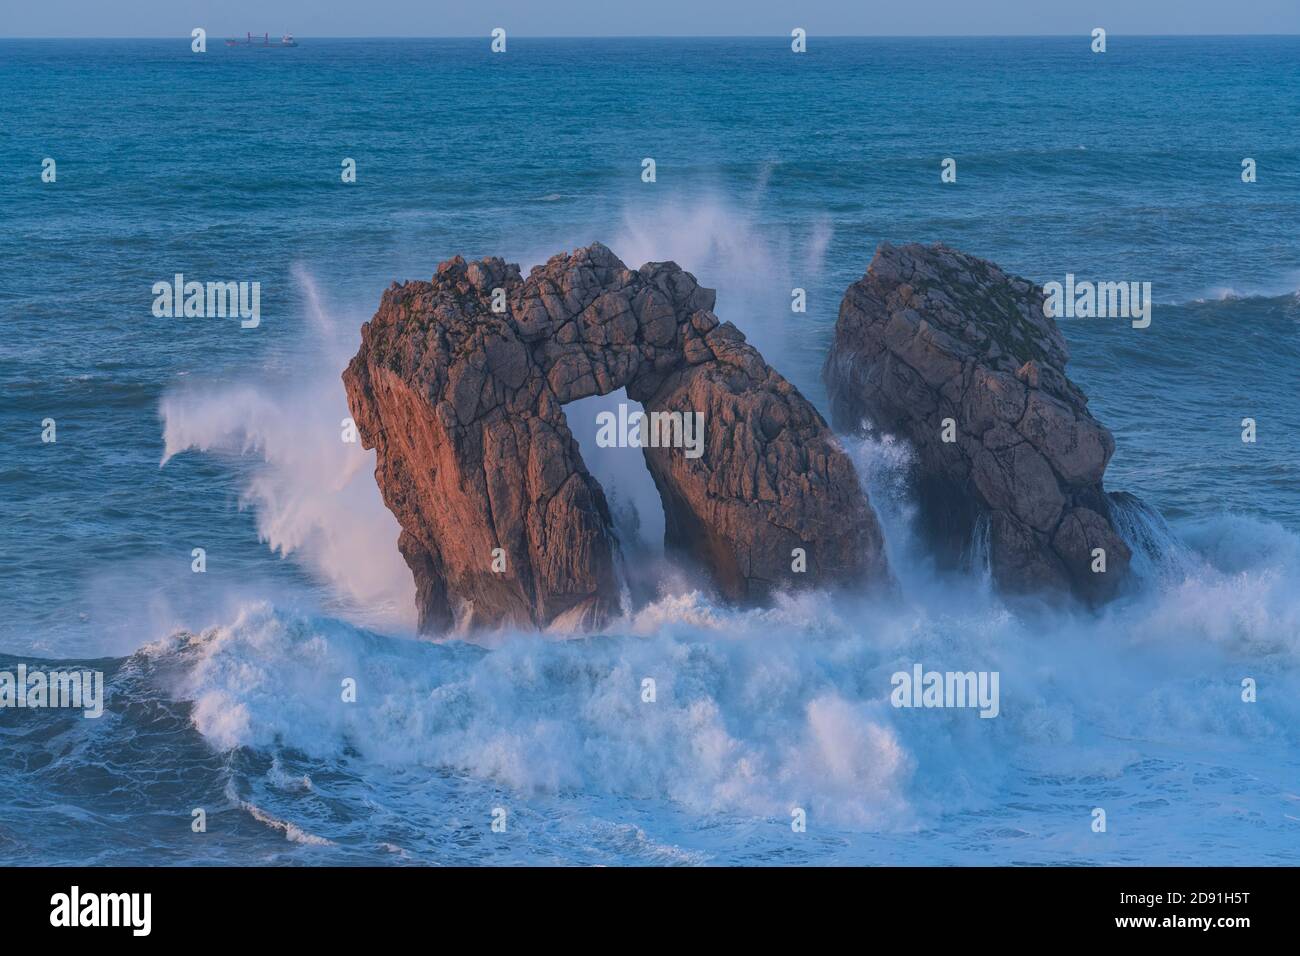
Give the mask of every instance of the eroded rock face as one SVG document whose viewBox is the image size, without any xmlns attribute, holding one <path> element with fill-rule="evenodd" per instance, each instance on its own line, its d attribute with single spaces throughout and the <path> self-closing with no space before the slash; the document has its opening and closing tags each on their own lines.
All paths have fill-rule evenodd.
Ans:
<svg viewBox="0 0 1300 956">
<path fill-rule="evenodd" d="M 868 425 L 906 438 L 917 451 L 916 486 L 925 529 L 947 565 L 961 560 L 981 519 L 987 521 L 993 574 L 1000 587 L 1013 592 L 1067 590 L 1092 603 L 1111 597 L 1126 575 L 1131 554 L 1112 524 L 1110 502 L 1101 482 L 1115 445 L 1111 433 L 1088 413 L 1086 395 L 1064 375 L 1069 353 L 1056 323 L 1044 314 L 1042 289 L 1023 279 L 1005 274 L 994 264 L 939 245 L 894 245 L 881 244 L 865 276 L 848 289 L 839 312 L 834 343 L 824 370 L 836 428 L 849 431 Z M 1105 549 L 1106 572 L 1093 572 L 1095 548 Z"/>
<path fill-rule="evenodd" d="M 869 583 L 887 578 L 880 531 L 851 465 L 815 409 L 752 348 L 736 328 L 713 315 L 714 293 L 670 261 L 630 270 L 607 248 L 599 244 L 551 259 L 523 280 L 517 267 L 492 257 L 471 264 L 458 257 L 441 264 L 433 281 L 390 286 L 374 318 L 362 328 L 362 346 L 343 375 L 363 445 L 377 449 L 376 477 L 385 500 L 402 527 L 399 546 L 416 579 L 421 631 L 441 631 L 505 625 L 575 629 L 599 626 L 618 606 L 615 541 L 604 493 L 587 470 L 561 407 L 572 400 L 624 388 L 649 413 L 704 413 L 704 453 L 692 459 L 679 446 L 642 449 L 664 503 L 667 546 L 705 570 L 723 596 L 738 602 L 761 603 L 774 588 Z M 806 573 L 792 573 L 795 548 L 806 551 Z"/>
</svg>

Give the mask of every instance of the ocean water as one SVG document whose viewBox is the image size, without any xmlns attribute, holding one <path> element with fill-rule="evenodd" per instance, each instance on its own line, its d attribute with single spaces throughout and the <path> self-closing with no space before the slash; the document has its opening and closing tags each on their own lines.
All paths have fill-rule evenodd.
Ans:
<svg viewBox="0 0 1300 956">
<path fill-rule="evenodd" d="M 786 40 L 520 40 L 495 57 L 484 40 L 303 40 L 296 50 L 189 50 L 188 41 L 0 41 L 0 669 L 83 665 L 106 673 L 107 712 L 0 710 L 0 863 L 1300 864 L 1300 129 L 1300 38 L 1111 38 L 1105 55 L 1090 54 L 1086 38 L 945 40 L 817 39 L 798 57 Z M 1150 280 L 1156 305 L 1149 329 L 1114 320 L 1063 320 L 1075 377 L 1117 439 L 1107 487 L 1136 493 L 1164 517 L 1134 516 L 1141 587 L 1097 614 L 1004 604 L 980 573 L 938 573 L 913 536 L 906 447 L 886 436 L 848 443 L 884 525 L 901 593 L 887 602 L 795 594 L 762 611 L 726 608 L 661 556 L 662 516 L 636 451 L 594 447 L 594 399 L 568 410 L 590 466 L 612 496 L 635 570 L 626 614 L 598 636 L 502 634 L 475 643 L 414 637 L 411 582 L 372 478 L 373 456 L 338 439 L 347 408 L 339 374 L 388 282 L 428 276 L 449 255 L 500 255 L 525 267 L 598 239 L 631 264 L 673 258 L 718 292 L 717 314 L 736 323 L 778 369 L 824 409 L 820 372 L 840 298 L 882 241 L 942 241 L 1033 279 Z M 892 708 L 890 674 L 912 668 L 999 671 L 1001 714 Z M 261 326 L 242 330 L 237 319 L 155 319 L 150 286 L 173 277 L 261 282 Z M 939 182 L 942 158 L 958 160 L 958 183 Z M 790 312 L 791 288 L 808 290 L 807 314 Z M 1241 182 L 1242 158 L 1257 160 L 1258 182 Z M 1256 419 L 1258 441 L 1241 442 L 1242 418 Z M 57 160 L 57 182 L 41 183 L 43 158 Z M 644 157 L 656 159 L 657 182 L 640 181 Z M 346 677 L 358 682 L 356 703 L 339 700 Z M 206 810 L 207 833 L 191 832 L 193 809 Z M 1257 681 L 1258 701 L 1241 701 L 1244 677 Z M 357 160 L 357 182 L 339 181 L 347 157 Z M 207 551 L 206 574 L 190 571 L 196 547 Z M 807 832 L 791 830 L 791 809 L 807 812 Z M 641 702 L 643 678 L 656 679 L 657 700 Z M 57 422 L 57 442 L 41 442 L 43 419 Z M 1093 808 L 1106 810 L 1107 832 L 1092 832 Z"/>
</svg>

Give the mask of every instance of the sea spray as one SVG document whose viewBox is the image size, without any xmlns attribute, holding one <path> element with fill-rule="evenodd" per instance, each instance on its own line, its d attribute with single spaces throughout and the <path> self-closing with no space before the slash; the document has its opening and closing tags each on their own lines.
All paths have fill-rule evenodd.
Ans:
<svg viewBox="0 0 1300 956">
<path fill-rule="evenodd" d="M 409 628 L 414 622 L 414 584 L 396 546 L 400 529 L 381 499 L 373 479 L 374 455 L 349 438 L 349 414 L 339 377 L 346 339 L 323 307 L 312 278 L 302 269 L 295 273 L 308 304 L 309 331 L 292 376 L 251 377 L 242 383 L 190 384 L 166 393 L 159 411 L 164 424 L 163 466 L 178 454 L 192 450 L 235 456 L 255 455 L 262 463 L 247 481 L 241 503 L 255 508 L 259 537 L 281 556 L 300 555 L 311 570 L 349 600 L 365 620 L 388 627 Z"/>
<path fill-rule="evenodd" d="M 1110 850 L 1044 835 L 1032 849 L 1015 836 L 1046 827 L 1068 832 L 1070 806 L 1052 789 L 1057 781 L 1083 793 L 1094 778 L 1107 781 L 1113 807 L 1138 807 L 1180 787 L 1203 748 L 1248 740 L 1263 753 L 1294 743 L 1295 707 L 1275 695 L 1245 706 L 1237 692 L 1244 654 L 1267 633 L 1291 626 L 1296 613 L 1268 554 L 1228 574 L 1199 559 L 1165 581 L 1153 580 L 1101 614 L 1010 613 L 979 575 L 938 574 L 912 527 L 916 512 L 908 478 L 911 449 L 887 435 L 845 440 L 879 515 L 902 595 L 884 604 L 812 594 L 782 599 L 769 611 L 739 611 L 716 604 L 660 557 L 655 592 L 626 599 L 625 614 L 603 636 L 574 642 L 521 634 L 493 635 L 490 648 L 393 642 L 332 620 L 257 604 L 192 641 L 177 696 L 194 702 L 194 726 L 218 752 L 307 753 L 319 773 L 346 759 L 366 766 L 358 792 L 402 791 L 413 769 L 458 781 L 437 798 L 455 803 L 474 797 L 567 820 L 556 839 L 577 841 L 563 853 L 622 831 L 601 825 L 602 814 L 617 820 L 650 801 L 642 832 L 659 835 L 625 852 L 710 846 L 711 821 L 784 820 L 794 805 L 808 810 L 812 825 L 843 834 L 882 834 L 892 842 L 936 826 L 952 838 L 951 862 L 1028 858 L 1105 861 Z M 785 301 L 787 280 L 752 269 L 724 233 L 745 215 L 716 209 L 667 216 L 696 241 L 695 260 L 651 241 L 658 218 L 645 209 L 632 211 L 617 251 L 632 262 L 675 255 L 706 281 Z M 966 721 L 950 710 L 897 710 L 890 705 L 890 676 L 920 660 L 946 671 L 1000 673 L 1000 719 Z M 641 463 L 583 440 L 584 454 L 611 493 L 627 492 Z M 1142 823 L 1129 817 L 1158 858 L 1179 859 L 1181 824 L 1159 814 Z M 255 779 L 258 806 L 332 840 L 339 835 L 300 815 L 276 789 Z M 855 860 L 915 859 L 917 844 L 879 844 L 849 836 Z M 1145 740 L 1166 740 L 1172 760 L 1155 778 L 1138 774 Z M 776 310 L 759 309 L 736 317 L 746 332 L 781 329 Z M 1296 687 L 1295 647 L 1271 666 L 1269 680 Z M 330 702 L 344 673 L 358 678 L 359 698 L 350 709 Z M 663 517 L 652 485 L 638 489 L 637 510 L 653 524 Z M 1014 792 L 1062 809 L 1035 815 L 1015 809 Z M 1186 606 L 1189 592 L 1218 605 L 1218 613 L 1198 619 Z M 751 232 L 760 258 L 781 245 Z M 601 473 L 609 461 L 629 463 L 629 474 Z M 1178 536 L 1171 531 L 1152 553 L 1167 555 Z M 617 395 L 590 400 L 592 409 L 617 407 Z M 653 704 L 640 696 L 646 678 L 656 682 Z M 968 821 L 996 822 L 992 835 Z"/>
<path fill-rule="evenodd" d="M 811 287 L 823 278 L 834 226 L 826 216 L 816 216 L 798 227 L 773 229 L 763 222 L 758 204 L 764 193 L 761 174 L 749 204 L 730 200 L 721 193 L 704 192 L 692 201 L 651 202 L 634 199 L 627 201 L 612 229 L 605 215 L 556 239 L 504 253 L 508 261 L 520 261 L 525 274 L 557 248 L 573 249 L 597 239 L 606 243 L 631 269 L 652 261 L 674 261 L 693 274 L 702 285 L 717 289 L 721 320 L 735 323 L 751 343 L 814 402 L 822 387 L 812 367 L 804 371 L 777 358 L 808 342 L 807 322 L 792 321 L 789 304 L 792 287 Z"/>
</svg>

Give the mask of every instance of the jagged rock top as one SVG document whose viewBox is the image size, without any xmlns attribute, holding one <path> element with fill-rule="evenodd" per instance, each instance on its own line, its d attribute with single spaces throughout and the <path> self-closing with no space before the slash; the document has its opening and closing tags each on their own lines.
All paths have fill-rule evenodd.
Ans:
<svg viewBox="0 0 1300 956">
<path fill-rule="evenodd" d="M 385 291 L 377 318 L 365 328 L 372 357 L 404 377 L 424 372 L 435 378 L 448 372 L 457 355 L 482 352 L 471 364 L 476 372 L 493 375 L 511 389 L 527 382 L 529 366 L 541 368 L 560 403 L 629 386 L 647 395 L 676 366 L 716 359 L 758 370 L 761 360 L 732 323 L 720 323 L 712 311 L 716 295 L 673 262 L 653 262 L 631 271 L 605 245 L 595 243 L 570 254 L 558 254 L 523 278 L 518 267 L 493 256 L 469 263 L 458 256 L 439 264 L 434 280 L 395 284 Z M 476 374 L 457 389 L 456 410 L 462 424 L 484 409 L 468 386 L 480 384 Z M 425 323 L 424 336 L 412 336 L 412 321 Z"/>
<path fill-rule="evenodd" d="M 892 344 L 909 333 L 908 324 L 923 324 L 922 339 L 958 362 L 969 359 L 990 370 L 1007 372 L 1072 405 L 1086 405 L 1086 395 L 1063 374 L 1070 352 L 1057 324 L 1043 312 L 1046 297 L 1041 287 L 1025 279 L 1006 273 L 994 263 L 963 253 L 941 243 L 892 245 L 886 241 L 879 246 L 865 277 L 848 290 L 847 297 L 858 307 L 840 320 L 851 324 L 855 317 L 888 316 L 896 325 L 885 336 Z"/>
<path fill-rule="evenodd" d="M 597 243 L 534 268 L 527 277 L 497 257 L 468 263 L 458 256 L 440 264 L 433 279 L 390 286 L 343 377 L 363 445 L 378 448 L 376 478 L 403 531 L 400 546 L 416 578 L 422 630 L 514 623 L 544 627 L 563 621 L 595 626 L 619 604 L 613 568 L 617 548 L 603 491 L 588 472 L 560 407 L 570 401 L 623 389 L 651 415 L 703 421 L 703 452 L 687 458 L 677 446 L 641 448 L 664 504 L 667 547 L 705 569 L 724 598 L 759 603 L 775 588 L 878 583 L 888 576 L 879 529 L 850 462 L 819 413 L 750 346 L 737 328 L 713 315 L 714 293 L 673 262 L 653 262 L 631 271 L 606 247 Z M 492 552 L 504 553 L 504 570 L 488 570 Z M 808 567 L 791 574 L 796 548 Z"/>
<path fill-rule="evenodd" d="M 969 552 L 977 527 L 988 525 L 993 576 L 1004 589 L 1022 591 L 1070 590 L 1092 602 L 1115 594 L 1127 571 L 1130 551 L 1114 528 L 1102 477 L 1115 448 L 1112 435 L 1088 412 L 1086 396 L 1064 373 L 1070 355 L 1058 326 L 1045 312 L 1043 289 L 988 262 L 941 245 L 882 243 L 865 275 L 846 291 L 824 373 L 836 426 L 848 430 L 868 425 L 906 438 L 916 453 L 915 474 L 922 524 L 943 563 L 954 564 Z M 1106 554 L 1106 571 L 1094 570 L 1098 550 Z"/>
</svg>

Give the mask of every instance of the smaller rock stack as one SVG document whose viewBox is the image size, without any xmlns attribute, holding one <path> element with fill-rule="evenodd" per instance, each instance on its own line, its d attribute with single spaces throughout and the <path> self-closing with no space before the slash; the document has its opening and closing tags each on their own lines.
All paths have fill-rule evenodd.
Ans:
<svg viewBox="0 0 1300 956">
<path fill-rule="evenodd" d="M 1043 289 L 986 261 L 941 245 L 880 245 L 866 275 L 848 288 L 839 313 L 834 342 L 824 370 L 834 425 L 845 432 L 870 427 L 908 439 L 917 453 L 915 480 L 923 527 L 944 564 L 954 565 L 966 555 L 978 524 L 987 521 L 993 580 L 1010 593 L 1066 591 L 1094 604 L 1114 596 L 1127 574 L 1131 552 L 1115 529 L 1102 478 L 1115 447 L 1111 433 L 1088 412 L 1086 395 L 1065 376 L 1069 353 L 1059 328 L 1045 313 Z"/>
</svg>

